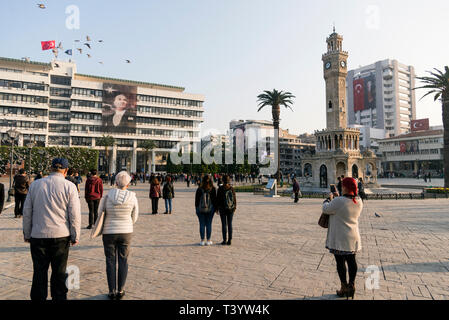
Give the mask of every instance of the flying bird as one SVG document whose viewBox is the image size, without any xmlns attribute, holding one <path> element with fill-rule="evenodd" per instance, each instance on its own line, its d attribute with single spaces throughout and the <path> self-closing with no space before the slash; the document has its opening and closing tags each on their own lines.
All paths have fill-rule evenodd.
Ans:
<svg viewBox="0 0 449 320">
<path fill-rule="evenodd" d="M 375 212 L 375 217 L 380 218 L 382 216 L 380 215 Z"/>
<path fill-rule="evenodd" d="M 125 59 L 126 63 L 131 63 L 131 61 L 130 60 L 126 60 Z"/>
<path fill-rule="evenodd" d="M 62 45 L 62 41 L 61 43 L 60 41 L 57 48 L 62 49 L 63 49 Z"/>
<path fill-rule="evenodd" d="M 103 64 L 103 62 L 101 61 L 99 61 L 99 64 Z"/>
<path fill-rule="evenodd" d="M 89 43 L 84 43 L 84 45 L 86 45 L 90 50 L 91 48 L 91 47 Z"/>
<path fill-rule="evenodd" d="M 86 41 L 91 41 L 91 38 L 88 36 L 86 36 Z"/>
<path fill-rule="evenodd" d="M 87 54 L 88 58 L 91 58 L 91 55 L 89 54 Z"/>
<path fill-rule="evenodd" d="M 60 67 L 59 64 L 56 63 L 54 64 L 56 68 L 59 68 Z"/>
<path fill-rule="evenodd" d="M 37 4 L 38 7 L 42 9 L 45 9 L 47 7 L 45 5 L 41 3 L 42 4 Z"/>
<path fill-rule="evenodd" d="M 81 48 L 77 48 L 77 49 L 80 53 L 81 55 L 82 53 L 82 49 Z"/>
<path fill-rule="evenodd" d="M 55 56 L 56 59 L 58 56 L 58 49 L 57 48 L 53 48 L 52 51 Z"/>
<path fill-rule="evenodd" d="M 103 42 L 103 40 L 98 40 L 98 42 Z"/>
<path fill-rule="evenodd" d="M 74 40 L 74 42 L 80 42 L 80 40 Z"/>
</svg>

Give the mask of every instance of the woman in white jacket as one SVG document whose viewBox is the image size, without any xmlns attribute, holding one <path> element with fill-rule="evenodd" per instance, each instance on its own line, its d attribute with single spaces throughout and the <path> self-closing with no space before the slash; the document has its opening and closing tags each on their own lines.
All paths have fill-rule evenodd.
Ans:
<svg viewBox="0 0 449 320">
<path fill-rule="evenodd" d="M 116 175 L 115 180 L 117 188 L 112 189 L 108 192 L 107 196 L 102 199 L 99 206 L 99 214 L 105 210 L 105 215 L 102 233 L 103 237 L 104 250 L 106 258 L 106 268 L 109 291 L 108 297 L 111 299 L 122 299 L 125 293 L 124 289 L 126 281 L 128 269 L 128 257 L 130 250 L 130 244 L 133 231 L 133 224 L 137 221 L 139 212 L 137 198 L 135 193 L 127 190 L 131 182 L 131 178 L 125 170 Z M 117 274 L 117 259 L 118 261 L 118 277 Z"/>
<path fill-rule="evenodd" d="M 342 183 L 342 196 L 333 199 L 333 194 L 330 194 L 330 198 L 323 203 L 323 213 L 329 215 L 329 224 L 326 242 L 326 247 L 335 257 L 337 265 L 337 270 L 341 283 L 341 288 L 336 294 L 341 297 L 345 296 L 354 298 L 355 288 L 355 280 L 357 272 L 356 253 L 361 250 L 361 242 L 358 224 L 358 220 L 363 208 L 363 203 L 357 194 L 357 181 L 352 178 L 345 178 Z M 346 264 L 348 264 L 349 284 L 346 279 Z"/>
</svg>

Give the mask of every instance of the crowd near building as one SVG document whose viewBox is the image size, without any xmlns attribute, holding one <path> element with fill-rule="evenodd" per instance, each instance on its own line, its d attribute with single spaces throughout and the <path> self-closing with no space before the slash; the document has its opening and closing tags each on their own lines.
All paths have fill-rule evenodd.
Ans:
<svg viewBox="0 0 449 320">
<path fill-rule="evenodd" d="M 145 140 L 154 140 L 155 147 L 150 154 L 152 171 L 162 171 L 169 151 L 180 141 L 187 138 L 193 143 L 200 143 L 200 125 L 203 121 L 203 110 L 204 96 L 185 92 L 183 87 L 81 74 L 77 72 L 76 63 L 53 60 L 51 63 L 45 63 L 5 58 L 0 58 L 0 132 L 1 144 L 8 144 L 7 130 L 14 128 L 20 132 L 19 147 L 33 141 L 38 146 L 83 147 L 97 149 L 100 153 L 98 170 L 105 172 L 114 172 L 125 169 L 131 172 L 141 172 L 148 167 L 146 163 L 146 151 L 138 146 Z M 107 156 L 105 148 L 98 143 L 103 136 L 112 136 L 115 141 Z"/>
</svg>

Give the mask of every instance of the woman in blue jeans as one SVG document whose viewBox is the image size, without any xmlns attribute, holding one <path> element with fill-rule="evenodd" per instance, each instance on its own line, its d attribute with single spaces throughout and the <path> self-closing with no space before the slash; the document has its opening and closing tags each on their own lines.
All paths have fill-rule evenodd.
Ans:
<svg viewBox="0 0 449 320">
<path fill-rule="evenodd" d="M 213 218 L 216 211 L 217 205 L 216 190 L 209 175 L 203 176 L 202 182 L 196 192 L 195 199 L 195 203 L 196 213 L 199 219 L 200 231 L 201 242 L 200 243 L 201 246 L 207 245 L 209 246 L 213 244 L 211 240 L 212 224 Z M 205 240 L 207 237 L 207 243 Z"/>
<path fill-rule="evenodd" d="M 174 197 L 174 189 L 171 176 L 167 176 L 162 192 L 164 200 L 165 200 L 165 210 L 164 214 L 172 214 L 172 200 Z"/>
</svg>

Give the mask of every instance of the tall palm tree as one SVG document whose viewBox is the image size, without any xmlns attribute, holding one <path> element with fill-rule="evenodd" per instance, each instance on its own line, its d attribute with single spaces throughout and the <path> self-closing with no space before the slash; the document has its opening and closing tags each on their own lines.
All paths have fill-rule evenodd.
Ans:
<svg viewBox="0 0 449 320">
<path fill-rule="evenodd" d="M 105 148 L 106 159 L 107 165 L 107 172 L 109 175 L 109 149 L 107 148 L 114 146 L 115 142 L 115 140 L 112 136 L 108 135 L 109 136 L 104 135 L 96 141 L 96 144 L 99 146 L 104 146 Z"/>
<path fill-rule="evenodd" d="M 259 107 L 258 112 L 262 110 L 266 106 L 272 106 L 272 111 L 273 123 L 275 131 L 277 135 L 275 142 L 277 145 L 277 182 L 280 183 L 280 151 L 279 134 L 280 112 L 280 107 L 283 106 L 292 110 L 291 106 L 293 103 L 292 99 L 296 97 L 289 92 L 278 91 L 274 88 L 273 91 L 266 91 L 258 96 Z"/>
<path fill-rule="evenodd" d="M 148 161 L 148 158 L 149 152 L 156 148 L 156 143 L 152 140 L 144 140 L 139 143 L 138 147 L 143 149 L 146 151 L 145 154 L 145 160 L 144 169 L 145 173 L 147 172 L 146 169 L 146 165 Z"/>
<path fill-rule="evenodd" d="M 443 158 L 444 176 L 444 187 L 449 189 L 449 67 L 445 65 L 445 73 L 435 68 L 435 72 L 427 71 L 432 76 L 422 77 L 417 77 L 417 79 L 421 80 L 425 85 L 414 89 L 430 89 L 421 99 L 429 95 L 434 94 L 434 101 L 441 100 L 442 104 L 442 113 L 444 132 Z"/>
</svg>

